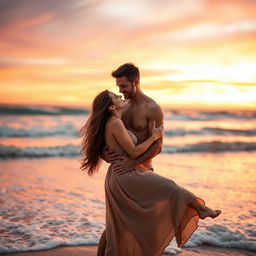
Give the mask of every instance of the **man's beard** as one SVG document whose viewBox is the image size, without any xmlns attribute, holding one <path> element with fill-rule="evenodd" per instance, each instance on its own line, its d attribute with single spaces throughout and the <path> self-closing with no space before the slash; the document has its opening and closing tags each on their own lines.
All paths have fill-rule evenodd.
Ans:
<svg viewBox="0 0 256 256">
<path fill-rule="evenodd" d="M 132 85 L 132 89 L 129 93 L 128 91 L 126 98 L 125 96 L 125 99 L 131 99 L 135 93 L 135 87 L 136 86 Z"/>
</svg>

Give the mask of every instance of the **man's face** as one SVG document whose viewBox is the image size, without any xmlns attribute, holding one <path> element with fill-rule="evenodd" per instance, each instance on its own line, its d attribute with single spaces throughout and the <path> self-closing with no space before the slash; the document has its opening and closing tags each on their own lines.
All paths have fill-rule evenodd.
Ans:
<svg viewBox="0 0 256 256">
<path fill-rule="evenodd" d="M 119 92 L 123 94 L 124 98 L 127 99 L 132 98 L 135 93 L 136 89 L 134 85 L 129 81 L 128 81 L 126 77 L 119 77 L 121 78 L 116 78 L 116 84 L 119 88 Z"/>
</svg>

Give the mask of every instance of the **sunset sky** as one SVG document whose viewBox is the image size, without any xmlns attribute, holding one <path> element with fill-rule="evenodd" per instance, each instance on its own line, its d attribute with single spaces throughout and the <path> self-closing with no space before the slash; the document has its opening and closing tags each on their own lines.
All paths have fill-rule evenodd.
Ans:
<svg viewBox="0 0 256 256">
<path fill-rule="evenodd" d="M 229 108 L 256 109 L 256 0 L 131 0 L 127 1 L 115 0 L 46 0 L 42 1 L 28 0 L 0 0 L 0 71 L 1 103 L 81 106 L 90 104 L 94 96 L 101 90 L 108 89 L 118 92 L 110 72 L 125 62 L 132 62 L 141 69 L 141 86 L 144 92 L 164 106 L 172 108 L 210 108 L 225 109 Z"/>
</svg>

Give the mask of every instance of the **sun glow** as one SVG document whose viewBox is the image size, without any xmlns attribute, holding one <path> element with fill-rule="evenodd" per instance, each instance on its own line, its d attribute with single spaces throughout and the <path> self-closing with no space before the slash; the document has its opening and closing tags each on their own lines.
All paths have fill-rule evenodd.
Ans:
<svg viewBox="0 0 256 256">
<path fill-rule="evenodd" d="M 255 18 L 256 4 L 252 1 L 221 2 L 187 1 L 169 1 L 163 6 L 149 1 L 130 1 L 125 7 L 115 0 L 100 1 L 88 6 L 88 1 L 82 1 L 62 5 L 59 9 L 50 8 L 52 4 L 49 0 L 39 6 L 37 2 L 31 2 L 31 6 L 23 6 L 18 2 L 12 8 L 12 13 L 7 14 L 4 7 L 0 12 L 5 22 L 2 26 L 0 65 L 1 103 L 81 105 L 90 104 L 93 98 L 99 91 L 107 88 L 116 90 L 115 83 L 110 74 L 115 68 L 126 62 L 133 62 L 141 69 L 141 86 L 143 91 L 161 104 L 171 107 L 248 108 L 254 109 L 256 105 L 255 95 L 256 81 L 256 22 Z"/>
</svg>

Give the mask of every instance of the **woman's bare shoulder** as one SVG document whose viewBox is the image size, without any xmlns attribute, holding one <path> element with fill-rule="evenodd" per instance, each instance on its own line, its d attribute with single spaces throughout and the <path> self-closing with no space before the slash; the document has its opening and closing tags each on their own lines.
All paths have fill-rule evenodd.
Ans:
<svg viewBox="0 0 256 256">
<path fill-rule="evenodd" d="M 106 128 L 109 129 L 113 130 L 114 128 L 114 130 L 122 128 L 124 125 L 121 119 L 116 118 L 114 119 L 110 119 L 107 121 Z"/>
</svg>

